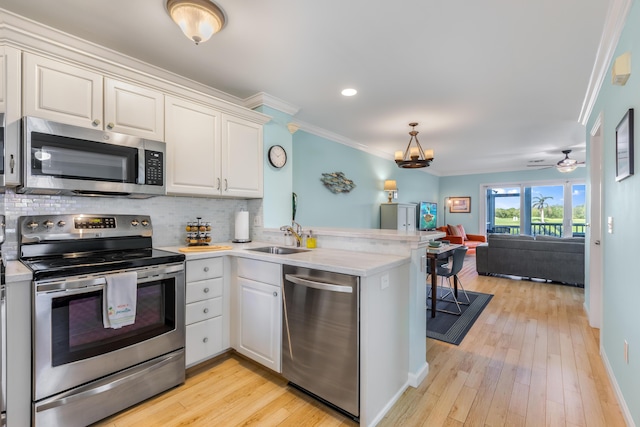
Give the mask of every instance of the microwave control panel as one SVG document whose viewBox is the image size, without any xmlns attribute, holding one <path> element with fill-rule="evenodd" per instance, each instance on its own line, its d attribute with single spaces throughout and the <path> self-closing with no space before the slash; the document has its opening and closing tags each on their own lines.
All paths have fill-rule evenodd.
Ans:
<svg viewBox="0 0 640 427">
<path fill-rule="evenodd" d="M 160 186 L 164 185 L 163 165 L 164 165 L 163 153 L 157 151 L 145 150 L 145 184 L 150 185 L 155 185 Z"/>
</svg>

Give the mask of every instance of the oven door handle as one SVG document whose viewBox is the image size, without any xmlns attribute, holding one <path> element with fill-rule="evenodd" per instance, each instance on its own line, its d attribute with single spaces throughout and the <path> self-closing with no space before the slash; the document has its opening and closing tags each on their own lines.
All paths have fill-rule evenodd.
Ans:
<svg viewBox="0 0 640 427">
<path fill-rule="evenodd" d="M 109 378 L 98 382 L 98 384 L 89 384 L 80 388 L 75 391 L 70 391 L 57 398 L 43 404 L 36 409 L 40 412 L 62 406 L 78 400 L 83 399 L 106 392 L 150 373 L 172 362 L 177 358 L 182 357 L 182 352 L 175 352 L 153 361 L 152 365 L 134 371 L 132 374 L 121 373 L 118 378 L 114 379 Z"/>
<path fill-rule="evenodd" d="M 87 288 L 102 287 L 106 286 L 106 279 L 102 276 L 97 278 L 73 280 L 68 280 L 50 283 L 36 285 L 36 293 L 58 291 L 70 291 L 89 292 Z"/>
</svg>

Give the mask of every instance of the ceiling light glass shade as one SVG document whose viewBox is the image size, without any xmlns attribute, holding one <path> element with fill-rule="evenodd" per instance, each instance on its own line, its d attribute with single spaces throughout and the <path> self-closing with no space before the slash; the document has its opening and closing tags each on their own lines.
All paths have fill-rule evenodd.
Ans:
<svg viewBox="0 0 640 427">
<path fill-rule="evenodd" d="M 423 150 L 417 138 L 418 131 L 415 131 L 415 127 L 419 124 L 414 122 L 409 124 L 414 129 L 408 134 L 412 135 L 405 151 L 395 151 L 395 161 L 399 168 L 421 168 L 428 167 L 434 158 L 434 149 Z M 413 148 L 411 143 L 415 141 L 415 145 Z"/>
<path fill-rule="evenodd" d="M 578 168 L 576 164 L 573 165 L 563 166 L 558 165 L 557 170 L 563 173 L 568 173 L 573 171 Z"/>
<path fill-rule="evenodd" d="M 577 167 L 578 163 L 577 160 L 568 158 L 568 153 L 565 153 L 565 159 L 562 160 L 557 163 L 557 170 L 563 173 L 568 173 L 574 171 Z"/>
<path fill-rule="evenodd" d="M 216 5 L 207 0 L 167 0 L 167 10 L 172 19 L 181 29 L 186 36 L 197 44 L 207 41 L 212 35 L 221 30 L 225 23 L 224 13 Z"/>
</svg>

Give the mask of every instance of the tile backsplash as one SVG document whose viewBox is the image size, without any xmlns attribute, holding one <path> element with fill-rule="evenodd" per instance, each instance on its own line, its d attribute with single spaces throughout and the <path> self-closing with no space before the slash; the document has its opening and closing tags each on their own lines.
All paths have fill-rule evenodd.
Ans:
<svg viewBox="0 0 640 427">
<path fill-rule="evenodd" d="M 154 247 L 171 246 L 182 246 L 184 243 L 186 223 L 200 217 L 204 220 L 212 223 L 212 242 L 225 242 L 234 238 L 234 227 L 235 213 L 244 208 L 250 212 L 250 238 L 257 239 L 262 227 L 253 227 L 253 218 L 257 215 L 262 216 L 262 200 L 215 199 L 205 198 L 165 196 L 146 199 L 107 198 L 97 197 L 22 195 L 7 189 L 5 194 L 0 195 L 0 207 L 4 211 L 6 219 L 6 239 L 2 247 L 3 256 L 8 260 L 17 259 L 17 217 L 29 215 L 64 214 L 73 213 L 106 214 L 142 214 L 151 216 L 154 233 L 153 242 Z"/>
</svg>

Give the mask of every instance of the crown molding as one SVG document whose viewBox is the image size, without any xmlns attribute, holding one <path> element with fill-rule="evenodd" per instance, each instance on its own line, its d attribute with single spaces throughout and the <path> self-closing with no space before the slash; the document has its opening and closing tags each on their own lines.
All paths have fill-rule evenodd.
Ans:
<svg viewBox="0 0 640 427">
<path fill-rule="evenodd" d="M 244 99 L 241 104 L 247 108 L 252 109 L 264 105 L 292 116 L 296 115 L 300 110 L 300 108 L 281 99 L 263 92 L 259 92 L 254 95 Z"/>
<path fill-rule="evenodd" d="M 634 0 L 611 0 L 608 10 L 602 35 L 600 41 L 590 79 L 580 113 L 578 120 L 580 124 L 586 125 L 597 99 L 600 90 L 605 79 L 608 74 L 608 70 L 633 1 Z"/>
<path fill-rule="evenodd" d="M 0 43 L 17 48 L 22 51 L 32 53 L 56 60 L 61 60 L 106 76 L 138 84 L 143 84 L 166 94 L 196 101 L 242 118 L 263 124 L 271 120 L 270 116 L 245 108 L 242 99 L 153 65 L 105 47 L 0 8 Z"/>
</svg>

